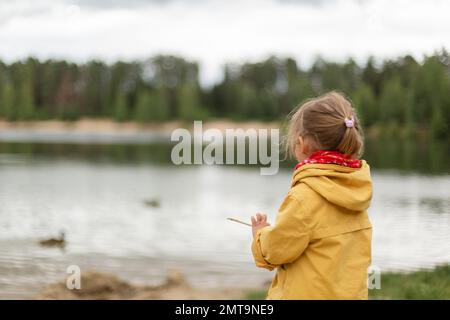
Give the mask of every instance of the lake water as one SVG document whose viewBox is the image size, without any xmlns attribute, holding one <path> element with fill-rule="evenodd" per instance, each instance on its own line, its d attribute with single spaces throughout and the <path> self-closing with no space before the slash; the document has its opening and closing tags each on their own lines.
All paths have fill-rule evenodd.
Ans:
<svg viewBox="0 0 450 320">
<path fill-rule="evenodd" d="M 270 222 L 275 220 L 276 211 L 289 187 L 292 171 L 286 167 L 274 176 L 260 176 L 258 167 L 230 166 L 174 166 L 169 163 L 170 145 L 160 144 L 107 144 L 90 144 L 83 140 L 64 144 L 60 141 L 24 143 L 2 141 L 0 148 L 0 298 L 22 298 L 31 296 L 50 283 L 65 279 L 68 265 L 79 265 L 82 271 L 95 270 L 112 272 L 125 279 L 144 284 L 157 284 L 162 282 L 168 270 L 174 268 L 181 270 L 194 285 L 201 287 L 229 286 L 256 287 L 270 279 L 273 273 L 254 267 L 250 251 L 251 231 L 249 227 L 226 221 L 227 216 L 247 219 L 257 211 L 268 212 Z M 403 143 L 397 148 L 385 150 L 377 145 L 368 146 L 368 158 L 373 168 L 374 198 L 369 212 L 373 225 L 373 264 L 384 270 L 412 270 L 450 262 L 450 177 L 448 169 L 448 145 L 439 155 L 428 156 L 418 149 L 405 156 Z M 58 234 L 61 229 L 66 232 L 68 244 L 64 250 L 40 247 L 37 240 Z M 161 207 L 148 207 L 144 201 L 158 198 Z M 401 162 L 389 162 L 388 157 Z"/>
</svg>

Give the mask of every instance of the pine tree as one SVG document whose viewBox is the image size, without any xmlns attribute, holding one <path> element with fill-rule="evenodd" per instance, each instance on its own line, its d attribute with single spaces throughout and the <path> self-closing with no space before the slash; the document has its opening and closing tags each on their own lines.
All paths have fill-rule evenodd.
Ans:
<svg viewBox="0 0 450 320">
<path fill-rule="evenodd" d="M 380 99 L 380 118 L 384 123 L 393 125 L 404 124 L 405 120 L 406 108 L 406 93 L 398 77 L 395 77 L 386 81 L 383 87 Z"/>
<path fill-rule="evenodd" d="M 374 124 L 378 119 L 378 110 L 376 101 L 375 96 L 371 88 L 367 85 L 363 83 L 356 90 L 353 95 L 353 101 L 354 105 L 357 110 L 360 121 L 366 126 L 370 126 Z"/>
<path fill-rule="evenodd" d="M 197 87 L 193 85 L 189 84 L 185 84 L 181 86 L 179 94 L 178 114 L 181 119 L 190 121 L 195 120 L 199 120 L 202 116 L 200 109 L 200 101 Z"/>
<path fill-rule="evenodd" d="M 24 120 L 28 120 L 33 118 L 34 116 L 34 103 L 33 90 L 32 85 L 30 80 L 25 80 L 21 86 L 20 87 L 20 101 L 18 106 L 19 108 L 19 118 Z"/>
<path fill-rule="evenodd" d="M 16 113 L 14 107 L 14 89 L 12 85 L 8 82 L 6 82 L 3 86 L 2 101 L 1 106 L 2 110 L 2 114 L 6 119 L 11 120 L 15 120 L 16 118 Z"/>
<path fill-rule="evenodd" d="M 119 90 L 116 95 L 115 97 L 114 104 L 114 116 L 115 120 L 119 121 L 123 121 L 127 120 L 128 117 L 127 100 L 126 94 L 121 90 Z"/>
<path fill-rule="evenodd" d="M 165 100 L 164 91 L 160 89 L 151 92 L 147 89 L 141 89 L 138 94 L 136 102 L 135 111 L 135 120 L 144 122 L 149 121 L 163 121 L 168 119 L 169 115 L 169 106 L 166 99 Z"/>
</svg>

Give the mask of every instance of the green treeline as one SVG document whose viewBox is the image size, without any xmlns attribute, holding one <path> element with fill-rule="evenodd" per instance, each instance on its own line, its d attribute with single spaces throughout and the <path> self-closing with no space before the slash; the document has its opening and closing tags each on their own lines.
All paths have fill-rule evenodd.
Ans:
<svg viewBox="0 0 450 320">
<path fill-rule="evenodd" d="M 352 99 L 366 128 L 373 126 L 391 130 L 400 130 L 406 133 L 424 129 L 434 137 L 449 138 L 450 108 L 450 56 L 443 50 L 418 62 L 411 55 L 376 63 L 372 57 L 361 66 L 351 59 L 343 63 L 328 62 L 319 57 L 309 69 L 301 69 L 294 59 L 273 57 L 257 63 L 229 64 L 224 67 L 223 80 L 206 89 L 199 85 L 199 64 L 179 57 L 160 55 L 142 62 L 117 62 L 111 65 L 96 60 L 81 64 L 58 60 L 39 61 L 33 58 L 8 64 L 0 61 L 0 117 L 10 120 L 55 119 L 72 120 L 81 117 L 107 117 L 120 121 L 134 120 L 143 122 L 162 121 L 174 119 L 191 120 L 223 117 L 238 120 L 256 119 L 265 120 L 282 120 L 301 101 L 332 89 L 343 91 Z"/>
</svg>

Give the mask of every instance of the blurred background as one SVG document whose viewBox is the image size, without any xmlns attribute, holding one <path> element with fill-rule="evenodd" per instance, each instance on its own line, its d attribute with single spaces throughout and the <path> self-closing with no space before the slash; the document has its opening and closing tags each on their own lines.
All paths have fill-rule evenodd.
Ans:
<svg viewBox="0 0 450 320">
<path fill-rule="evenodd" d="M 174 166 L 170 159 L 170 132 L 177 127 L 190 127 L 193 120 L 202 120 L 212 128 L 270 128 L 282 126 L 290 110 L 307 98 L 335 89 L 342 91 L 352 100 L 365 127 L 366 143 L 364 158 L 371 164 L 374 183 L 373 205 L 368 211 L 374 226 L 373 263 L 394 278 L 406 274 L 416 277 L 417 286 L 387 293 L 386 297 L 421 298 L 450 298 L 450 274 L 450 154 L 450 26 L 448 1 L 320 0 L 133 0 L 70 0 L 0 1 L 0 298 L 29 298 L 50 284 L 65 278 L 68 265 L 79 265 L 81 269 L 108 272 L 134 283 L 153 286 L 163 282 L 169 269 L 177 269 L 197 288 L 261 288 L 273 274 L 255 267 L 250 253 L 251 233 L 248 227 L 225 221 L 228 215 L 246 220 L 257 211 L 267 212 L 273 222 L 279 205 L 288 189 L 294 162 L 282 161 L 280 172 L 274 176 L 261 176 L 256 166 Z M 425 276 L 417 270 L 428 269 Z"/>
</svg>

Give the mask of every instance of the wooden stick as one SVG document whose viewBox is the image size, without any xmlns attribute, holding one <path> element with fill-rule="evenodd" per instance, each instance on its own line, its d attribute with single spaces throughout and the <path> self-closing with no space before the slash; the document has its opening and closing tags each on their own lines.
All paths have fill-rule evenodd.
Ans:
<svg viewBox="0 0 450 320">
<path fill-rule="evenodd" d="M 227 219 L 231 221 L 232 221 L 243 224 L 248 226 L 252 226 L 252 224 L 245 222 L 242 221 L 234 218 L 228 217 Z"/>
</svg>

